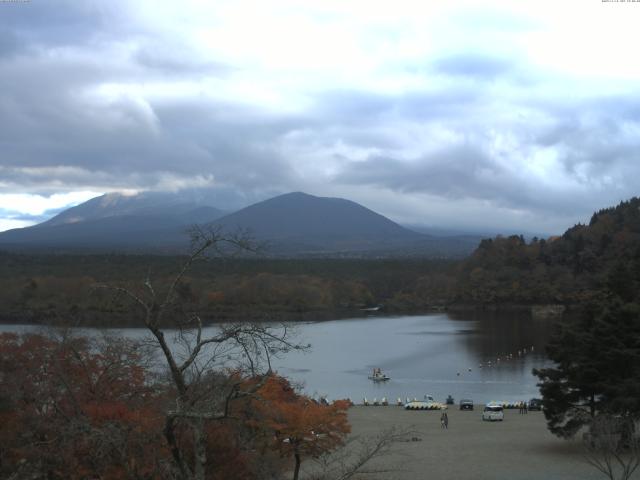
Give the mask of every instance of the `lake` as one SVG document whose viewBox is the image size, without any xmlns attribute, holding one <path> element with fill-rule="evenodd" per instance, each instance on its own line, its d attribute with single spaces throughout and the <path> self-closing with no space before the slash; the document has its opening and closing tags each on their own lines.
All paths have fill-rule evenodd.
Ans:
<svg viewBox="0 0 640 480">
<path fill-rule="evenodd" d="M 457 402 L 460 398 L 470 398 L 476 402 L 526 400 L 539 396 L 535 378 L 531 373 L 532 368 L 547 365 L 544 346 L 549 336 L 551 326 L 548 321 L 537 321 L 521 315 L 491 315 L 456 317 L 444 314 L 432 314 L 419 316 L 373 317 L 308 324 L 301 329 L 302 337 L 311 343 L 313 349 L 310 354 L 295 353 L 276 363 L 279 373 L 304 382 L 307 393 L 336 399 L 347 397 L 359 404 L 365 396 L 369 399 L 386 397 L 392 401 L 406 397 L 422 399 L 425 394 L 433 395 L 436 400 L 442 401 L 451 394 Z M 375 366 L 392 378 L 385 382 L 374 382 L 368 379 Z M 514 358 L 506 359 L 510 353 Z"/>
<path fill-rule="evenodd" d="M 438 314 L 403 316 L 377 316 L 312 323 L 298 324 L 298 342 L 311 344 L 311 352 L 293 352 L 273 362 L 274 367 L 280 374 L 303 384 L 305 393 L 315 396 L 325 396 L 330 399 L 349 398 L 360 404 L 365 396 L 369 400 L 385 397 L 394 403 L 398 397 L 422 399 L 425 394 L 432 395 L 439 402 L 451 394 L 457 402 L 461 398 L 469 398 L 476 402 L 528 400 L 539 395 L 531 369 L 549 364 L 544 355 L 544 346 L 552 329 L 549 320 L 537 320 L 523 314 L 481 314 L 466 313 L 462 315 Z M 368 378 L 374 368 L 380 368 L 392 379 L 376 383 Z M 109 332 L 138 338 L 146 333 L 144 329 L 118 329 Z M 15 325 L 0 325 L 0 331 L 33 331 L 36 327 Z M 90 334 L 98 330 L 83 329 L 81 333 Z"/>
</svg>

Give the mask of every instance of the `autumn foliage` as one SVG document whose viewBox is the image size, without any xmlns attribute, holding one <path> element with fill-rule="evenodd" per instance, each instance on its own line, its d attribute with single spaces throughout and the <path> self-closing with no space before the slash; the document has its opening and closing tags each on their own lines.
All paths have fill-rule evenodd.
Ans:
<svg viewBox="0 0 640 480">
<path fill-rule="evenodd" d="M 157 397 L 145 382 L 145 371 L 139 364 L 140 358 L 125 341 L 91 342 L 86 339 L 56 339 L 38 335 L 19 336 L 5 333 L 0 336 L 0 422 L 3 426 L 0 435 L 0 471 L 3 475 L 23 468 L 25 476 L 45 471 L 48 478 L 85 478 L 91 474 L 106 478 L 148 478 L 155 467 L 149 460 L 147 445 L 150 440 L 156 440 L 160 417 L 154 407 Z"/>
<path fill-rule="evenodd" d="M 329 406 L 297 394 L 286 379 L 278 376 L 271 376 L 259 391 L 259 395 L 251 402 L 251 407 L 257 417 L 256 426 L 273 432 L 271 443 L 273 449 L 285 457 L 292 457 L 294 461 L 294 479 L 297 478 L 302 459 L 306 457 L 315 457 L 333 450 L 342 445 L 346 436 L 350 431 L 346 412 L 350 403 L 345 400 L 336 401 Z"/>
<path fill-rule="evenodd" d="M 5 334 L 0 335 L 0 478 L 93 479 L 153 479 L 172 478 L 172 458 L 164 433 L 166 413 L 176 399 L 172 386 L 147 369 L 145 354 L 138 346 L 121 339 L 88 340 L 84 338 Z M 207 422 L 206 429 L 208 459 L 206 478 L 237 480 L 277 478 L 299 466 L 301 459 L 321 454 L 340 446 L 349 429 L 344 402 L 321 405 L 295 392 L 286 379 L 270 374 L 265 377 L 241 378 L 242 388 L 256 393 L 233 402 L 229 419 Z M 188 427 L 176 429 L 185 457 L 189 457 L 191 441 Z"/>
</svg>

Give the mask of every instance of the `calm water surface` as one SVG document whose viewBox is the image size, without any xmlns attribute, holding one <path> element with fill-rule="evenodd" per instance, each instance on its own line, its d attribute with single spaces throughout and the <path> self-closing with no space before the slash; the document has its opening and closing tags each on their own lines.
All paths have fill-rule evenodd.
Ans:
<svg viewBox="0 0 640 480">
<path fill-rule="evenodd" d="M 273 362 L 278 373 L 304 385 L 304 391 L 310 395 L 325 396 L 331 399 L 350 398 L 359 404 L 365 396 L 369 399 L 386 397 L 392 401 L 406 397 L 422 399 L 428 393 L 441 402 L 450 394 L 457 400 L 469 397 L 477 403 L 485 403 L 492 400 L 513 401 L 539 396 L 535 378 L 531 373 L 532 368 L 545 365 L 544 348 L 551 329 L 550 322 L 515 314 L 463 315 L 431 314 L 417 316 L 378 316 L 304 324 L 298 324 L 298 341 L 311 344 L 312 348 L 308 353 L 293 352 Z M 388 382 L 375 383 L 367 378 L 375 366 L 391 377 Z M 144 329 L 122 329 L 109 332 L 135 337 L 146 335 Z M 0 331 L 31 331 L 33 327 L 14 325 L 1 325 Z M 81 332 L 91 334 L 92 330 L 86 329 Z M 514 358 L 506 359 L 510 353 Z"/>
<path fill-rule="evenodd" d="M 280 374 L 304 382 L 306 393 L 337 398 L 348 397 L 358 403 L 365 397 L 369 399 L 385 397 L 393 400 L 406 397 L 422 399 L 426 393 L 441 401 L 451 394 L 455 399 L 468 398 L 485 403 L 492 400 L 513 401 L 539 396 L 535 378 L 531 373 L 532 368 L 545 365 L 544 347 L 551 327 L 547 321 L 534 321 L 527 317 L 490 315 L 473 318 L 457 318 L 442 314 L 420 316 L 376 317 L 326 322 L 307 325 L 302 329 L 303 337 L 309 340 L 313 349 L 310 354 L 295 353 L 276 363 Z M 367 378 L 375 366 L 391 377 L 390 381 L 375 383 Z M 507 354 L 513 354 L 513 359 L 506 360 Z"/>
</svg>

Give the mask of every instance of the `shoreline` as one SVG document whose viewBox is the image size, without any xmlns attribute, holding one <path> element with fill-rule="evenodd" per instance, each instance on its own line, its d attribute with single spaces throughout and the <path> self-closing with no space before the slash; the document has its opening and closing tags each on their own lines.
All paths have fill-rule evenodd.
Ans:
<svg viewBox="0 0 640 480">
<path fill-rule="evenodd" d="M 549 319 L 558 318 L 572 309 L 564 305 L 544 304 L 531 304 L 477 305 L 456 304 L 418 308 L 402 309 L 384 307 L 376 311 L 364 309 L 340 309 L 297 311 L 266 311 L 262 310 L 244 311 L 205 312 L 201 314 L 205 325 L 209 326 L 226 323 L 243 322 L 265 323 L 274 322 L 291 323 L 295 322 L 310 323 L 359 318 L 374 317 L 416 316 L 434 314 L 472 314 L 493 313 L 499 314 L 514 313 L 529 315 L 534 319 Z M 0 324 L 5 325 L 11 324 L 37 326 L 95 328 L 136 328 L 142 325 L 138 321 L 122 318 L 124 316 L 106 312 L 94 311 L 89 313 L 61 313 L 50 311 L 0 312 Z M 172 328 L 170 324 L 165 328 Z"/>
</svg>

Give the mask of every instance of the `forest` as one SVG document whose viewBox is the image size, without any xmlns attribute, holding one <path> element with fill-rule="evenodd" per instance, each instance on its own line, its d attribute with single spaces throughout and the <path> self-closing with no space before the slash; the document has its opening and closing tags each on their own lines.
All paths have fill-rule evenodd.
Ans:
<svg viewBox="0 0 640 480">
<path fill-rule="evenodd" d="M 570 308 L 595 297 L 611 281 L 619 282 L 634 296 L 640 284 L 640 199 L 633 198 L 616 206 L 594 213 L 588 225 L 575 225 L 561 236 L 527 241 L 521 236 L 498 237 L 483 240 L 473 254 L 464 260 L 412 259 L 277 259 L 260 257 L 210 258 L 194 267 L 180 284 L 180 294 L 210 322 L 240 319 L 263 320 L 317 320 L 358 315 L 362 308 L 378 306 L 390 313 L 410 313 L 459 308 L 492 308 L 539 305 L 559 305 Z M 0 252 L 0 320 L 4 322 L 59 323 L 78 325 L 125 325 L 131 323 L 129 311 L 119 299 L 95 289 L 96 285 L 106 282 L 132 286 L 149 277 L 162 285 L 183 258 L 172 256 L 104 254 L 88 255 L 30 255 Z"/>
<path fill-rule="evenodd" d="M 534 238 L 528 243 L 520 236 L 483 240 L 471 257 L 460 264 L 456 273 L 455 291 L 449 300 L 455 303 L 482 304 L 539 304 L 552 303 L 570 306 L 579 304 L 595 297 L 612 282 L 617 282 L 628 296 L 637 296 L 640 279 L 640 199 L 633 198 L 614 207 L 595 212 L 588 225 L 579 224 L 567 230 L 562 236 L 545 239 Z"/>
<path fill-rule="evenodd" d="M 436 278 L 451 270 L 452 261 L 425 259 L 383 259 L 375 260 L 353 259 L 290 259 L 242 258 L 210 258 L 193 267 L 180 284 L 180 295 L 200 311 L 207 322 L 241 319 L 260 320 L 314 320 L 357 315 L 361 309 L 382 304 L 391 311 L 408 309 L 401 300 L 405 291 L 424 277 Z M 0 253 L 0 320 L 5 322 L 54 323 L 93 325 L 126 325 L 132 322 L 127 306 L 112 295 L 95 289 L 100 283 L 117 283 L 127 286 L 136 285 L 148 277 L 161 284 L 166 283 L 171 274 L 185 258 L 172 256 L 103 255 L 25 255 Z"/>
</svg>

